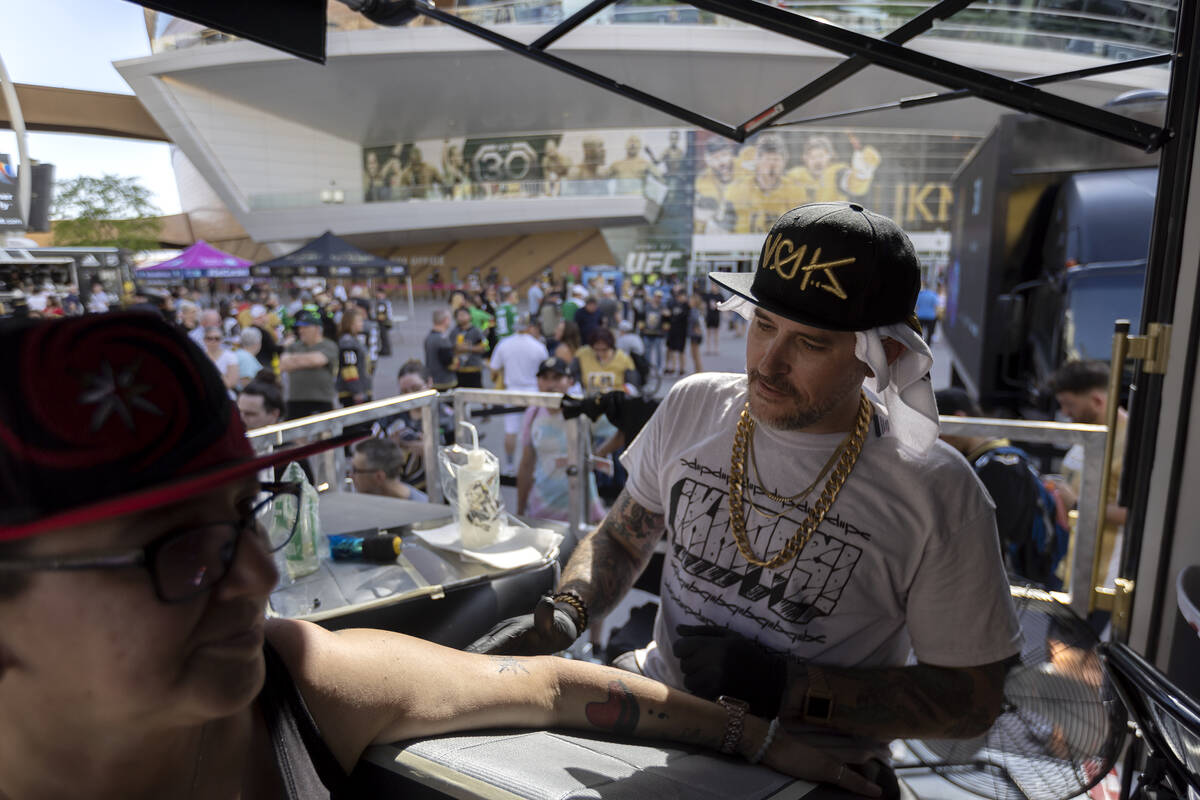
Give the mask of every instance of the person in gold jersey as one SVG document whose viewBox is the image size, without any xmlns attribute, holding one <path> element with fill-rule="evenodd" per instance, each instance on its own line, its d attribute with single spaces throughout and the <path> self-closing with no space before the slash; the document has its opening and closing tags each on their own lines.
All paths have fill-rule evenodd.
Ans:
<svg viewBox="0 0 1200 800">
<path fill-rule="evenodd" d="M 801 204 L 805 200 L 803 190 L 785 174 L 788 154 L 780 135 L 773 133 L 760 135 L 756 143 L 756 155 L 754 173 L 736 179 L 727 192 L 727 200 L 735 216 L 733 233 L 766 233 L 776 219 L 788 210 Z"/>
<path fill-rule="evenodd" d="M 805 143 L 803 153 L 803 164 L 787 170 L 786 177 L 804 193 L 803 202 L 818 202 L 845 201 L 853 198 L 865 196 L 870 189 L 874 174 L 881 161 L 881 156 L 875 148 L 868 145 L 864 147 L 853 134 L 848 134 L 853 153 L 849 162 L 838 160 L 831 140 L 825 135 L 810 136 Z"/>
<path fill-rule="evenodd" d="M 730 218 L 726 195 L 734 179 L 734 152 L 733 143 L 720 137 L 712 136 L 704 145 L 704 170 L 696 177 L 694 185 L 695 202 L 694 209 L 694 231 L 699 234 L 716 234 L 729 232 L 725 229 L 726 220 Z"/>
</svg>

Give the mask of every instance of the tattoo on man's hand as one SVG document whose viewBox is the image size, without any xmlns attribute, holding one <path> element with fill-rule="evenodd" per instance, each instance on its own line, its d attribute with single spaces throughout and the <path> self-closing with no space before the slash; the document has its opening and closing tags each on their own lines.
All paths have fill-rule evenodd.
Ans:
<svg viewBox="0 0 1200 800">
<path fill-rule="evenodd" d="M 623 682 L 615 680 L 608 683 L 608 701 L 588 703 L 584 709 L 589 722 L 598 728 L 622 735 L 630 735 L 634 733 L 639 719 L 639 709 L 637 699 Z"/>
</svg>

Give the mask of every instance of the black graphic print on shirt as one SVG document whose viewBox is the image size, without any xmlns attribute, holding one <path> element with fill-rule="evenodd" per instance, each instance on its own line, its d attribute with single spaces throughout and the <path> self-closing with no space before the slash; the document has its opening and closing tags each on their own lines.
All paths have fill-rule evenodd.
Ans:
<svg viewBox="0 0 1200 800">
<path fill-rule="evenodd" d="M 832 614 L 862 555 L 862 547 L 872 536 L 837 517 L 832 511 L 796 558 L 771 571 L 748 563 L 738 552 L 729 523 L 728 479 L 723 471 L 685 460 L 683 465 L 711 483 L 687 476 L 672 486 L 667 509 L 671 554 L 680 569 L 666 571 L 665 590 L 675 596 L 682 608 L 705 624 L 725 625 L 728 619 L 713 619 L 677 593 L 705 598 L 704 608 L 723 609 L 736 616 L 752 619 L 761 630 L 774 630 L 796 642 L 820 642 L 824 637 L 804 630 L 809 623 Z M 810 508 L 805 502 L 776 519 L 750 512 L 747 533 L 751 548 L 759 558 L 775 554 L 800 525 Z M 762 488 L 751 484 L 747 492 L 760 503 L 767 502 Z"/>
</svg>

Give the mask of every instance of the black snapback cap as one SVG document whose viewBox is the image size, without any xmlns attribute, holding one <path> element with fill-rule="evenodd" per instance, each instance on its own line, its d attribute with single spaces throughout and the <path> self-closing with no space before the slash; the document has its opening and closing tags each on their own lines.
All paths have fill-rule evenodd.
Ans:
<svg viewBox="0 0 1200 800">
<path fill-rule="evenodd" d="M 536 373 L 538 377 L 542 377 L 548 373 L 552 373 L 565 376 L 570 374 L 570 368 L 566 361 L 558 357 L 550 356 L 541 362 Z"/>
<path fill-rule="evenodd" d="M 788 211 L 778 219 L 767 235 L 754 273 L 711 272 L 712 281 L 768 311 L 799 323 L 830 330 L 861 331 L 910 320 L 920 288 L 920 263 L 910 239 L 892 219 L 869 211 L 855 203 L 829 202 L 808 204 Z"/>
</svg>

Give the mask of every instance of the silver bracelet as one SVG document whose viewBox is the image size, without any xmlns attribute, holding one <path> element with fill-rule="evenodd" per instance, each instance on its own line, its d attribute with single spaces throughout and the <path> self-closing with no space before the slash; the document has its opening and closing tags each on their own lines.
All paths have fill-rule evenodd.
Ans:
<svg viewBox="0 0 1200 800">
<path fill-rule="evenodd" d="M 779 718 L 777 717 L 771 720 L 769 727 L 764 740 L 760 747 L 754 755 L 747 760 L 751 764 L 758 764 L 765 755 L 775 736 L 779 726 Z"/>
</svg>

